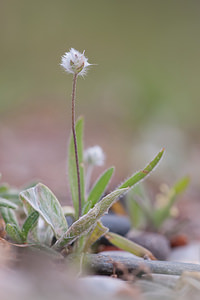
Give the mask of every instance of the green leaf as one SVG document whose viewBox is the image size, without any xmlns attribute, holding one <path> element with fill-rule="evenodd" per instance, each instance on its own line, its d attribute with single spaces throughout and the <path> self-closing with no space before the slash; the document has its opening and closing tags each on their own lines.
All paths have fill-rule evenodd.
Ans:
<svg viewBox="0 0 200 300">
<path fill-rule="evenodd" d="M 57 241 L 53 247 L 54 249 L 59 250 L 75 241 L 76 239 L 80 237 L 84 234 L 87 234 L 96 224 L 99 219 L 105 214 L 115 201 L 117 201 L 118 197 L 120 196 L 128 190 L 128 188 L 117 190 L 116 190 L 105 197 L 92 208 L 88 213 L 84 215 L 71 225 L 67 232 Z"/>
<path fill-rule="evenodd" d="M 87 213 L 90 208 L 94 207 L 95 204 L 99 201 L 105 190 L 111 178 L 114 171 L 114 167 L 112 167 L 110 168 L 104 172 L 101 176 L 96 182 L 92 188 L 88 196 L 87 203 L 90 203 L 90 205 L 88 206 L 86 211 L 84 211 L 84 214 Z"/>
<path fill-rule="evenodd" d="M 49 188 L 44 185 L 40 183 L 34 187 L 24 191 L 20 193 L 20 197 L 23 201 L 27 202 L 31 205 L 33 209 L 37 211 L 51 227 L 53 230 L 55 234 L 56 238 L 59 238 L 67 231 L 68 227 L 66 219 L 65 219 L 63 211 L 61 206 L 54 194 L 51 192 Z"/>
<path fill-rule="evenodd" d="M 0 207 L 5 207 L 13 209 L 16 209 L 17 207 L 17 205 L 6 199 L 0 197 Z"/>
<path fill-rule="evenodd" d="M 78 219 L 79 211 L 79 206 L 78 185 L 77 176 L 76 161 L 75 156 L 74 143 L 73 136 L 71 135 L 68 154 L 68 172 L 70 188 L 73 203 L 75 211 L 75 218 Z M 77 143 L 78 153 L 78 157 L 80 173 L 81 197 L 81 201 L 82 207 L 84 207 L 85 199 L 84 174 L 83 152 L 83 118 L 81 118 L 77 121 L 75 130 L 76 130 Z"/>
<path fill-rule="evenodd" d="M 109 241 L 111 243 L 117 247 L 125 251 L 127 251 L 131 253 L 140 257 L 144 257 L 146 256 L 151 259 L 154 260 L 155 260 L 155 258 L 151 252 L 145 248 L 123 237 L 119 235 L 114 233 L 108 232 L 106 235 L 106 237 Z"/>
<path fill-rule="evenodd" d="M 5 183 L 6 184 L 1 184 L 0 187 L 0 196 L 2 193 L 6 193 L 9 189 L 9 185 Z"/>
<path fill-rule="evenodd" d="M 36 238 L 40 245 L 45 245 L 49 247 L 51 246 L 52 241 L 54 234 L 52 229 L 40 216 L 39 222 L 37 223 L 39 223 L 36 229 Z M 35 234 L 35 230 L 34 228 L 34 232 Z"/>
<path fill-rule="evenodd" d="M 130 217 L 132 224 L 134 228 L 140 228 L 147 224 L 148 222 L 152 223 L 153 216 L 152 215 L 153 209 L 154 209 L 149 198 L 148 197 L 142 184 L 137 184 L 139 185 L 135 185 L 133 189 L 128 193 L 126 200 L 128 208 L 128 213 Z"/>
<path fill-rule="evenodd" d="M 157 165 L 162 157 L 164 152 L 164 149 L 162 149 L 152 161 L 142 170 L 138 172 L 131 177 L 127 180 L 119 187 L 117 188 L 119 189 L 128 187 L 132 187 L 137 183 L 147 176 Z"/>
<path fill-rule="evenodd" d="M 99 221 L 98 221 L 94 229 L 92 229 L 92 230 L 88 235 L 87 239 L 85 240 L 83 252 L 87 252 L 94 243 L 102 236 L 106 234 L 109 230 L 107 227 L 103 226 L 103 224 Z"/>
<path fill-rule="evenodd" d="M 172 207 L 175 203 L 177 199 L 177 196 L 183 192 L 187 187 L 190 181 L 190 178 L 187 176 L 181 179 L 169 190 L 168 195 L 168 201 L 165 207 L 160 209 L 157 209 L 154 213 L 154 226 L 157 228 L 159 228 L 163 223 L 170 215 L 170 211 Z"/>
<path fill-rule="evenodd" d="M 13 189 L 9 187 L 8 187 L 6 191 L 5 189 L 5 185 L 3 189 L 0 193 L 0 197 L 8 200 L 12 201 L 12 203 L 14 203 L 18 206 L 22 206 L 22 203 L 19 198 L 19 191 L 15 189 Z"/>
<path fill-rule="evenodd" d="M 6 224 L 6 232 L 9 237 L 15 242 L 20 244 L 24 242 L 23 237 L 18 227 L 14 224 L 8 224 L 10 223 Z"/>
<path fill-rule="evenodd" d="M 12 224 L 16 225 L 16 226 L 19 230 L 19 225 L 17 220 L 16 215 L 13 209 L 12 209 L 5 207 L 0 207 L 0 212 L 6 224 Z"/>
<path fill-rule="evenodd" d="M 31 213 L 35 211 L 35 210 L 27 201 L 23 201 L 23 208 L 26 215 L 28 217 Z"/>
<path fill-rule="evenodd" d="M 188 176 L 186 176 L 182 178 L 171 188 L 173 189 L 175 194 L 177 195 L 183 192 L 188 186 L 190 181 L 190 177 Z"/>
<path fill-rule="evenodd" d="M 139 204 L 135 201 L 134 200 L 133 195 L 130 193 L 129 192 L 126 198 L 126 202 L 128 214 L 133 228 L 140 228 L 141 225 L 143 221 L 144 215 L 143 211 Z"/>
<path fill-rule="evenodd" d="M 28 236 L 29 231 L 31 231 L 35 225 L 39 217 L 39 213 L 36 211 L 35 211 L 31 213 L 27 218 L 24 223 L 22 227 L 22 230 L 21 230 L 24 241 L 26 241 Z"/>
</svg>

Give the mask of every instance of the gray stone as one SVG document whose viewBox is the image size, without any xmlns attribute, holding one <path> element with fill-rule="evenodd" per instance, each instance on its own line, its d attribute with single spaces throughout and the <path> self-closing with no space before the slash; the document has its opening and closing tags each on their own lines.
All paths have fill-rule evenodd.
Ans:
<svg viewBox="0 0 200 300">
<path fill-rule="evenodd" d="M 200 264 L 200 243 L 196 242 L 197 243 L 192 243 L 188 245 L 184 246 L 177 247 L 173 249 L 168 259 L 171 261 L 186 262 L 196 263 Z"/>
<path fill-rule="evenodd" d="M 131 227 L 131 225 L 128 217 L 112 214 L 105 214 L 101 219 L 102 222 L 104 226 L 108 227 L 110 231 L 116 233 L 120 235 L 125 236 L 130 229 Z"/>
<path fill-rule="evenodd" d="M 153 253 L 154 256 L 159 260 L 165 260 L 169 257 L 171 250 L 170 245 L 168 239 L 164 236 L 160 234 L 151 232 L 140 232 L 132 230 L 126 236 L 127 238 L 136 243 L 146 248 Z"/>
<path fill-rule="evenodd" d="M 100 297 L 105 297 L 114 296 L 118 294 L 122 295 L 123 293 L 126 295 L 132 292 L 128 284 L 124 281 L 120 279 L 106 276 L 88 276 L 79 279 L 79 286 L 84 288 L 84 289 L 90 293 L 90 296 L 94 295 L 102 296 Z"/>
</svg>

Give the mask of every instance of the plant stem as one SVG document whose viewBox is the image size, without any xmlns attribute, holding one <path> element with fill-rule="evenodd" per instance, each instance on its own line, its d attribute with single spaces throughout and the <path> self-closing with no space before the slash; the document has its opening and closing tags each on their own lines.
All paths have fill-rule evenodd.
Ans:
<svg viewBox="0 0 200 300">
<path fill-rule="evenodd" d="M 73 80 L 72 97 L 72 130 L 74 143 L 75 157 L 76 162 L 77 176 L 78 189 L 79 207 L 79 218 L 81 215 L 81 209 L 82 211 L 81 204 L 81 191 L 80 176 L 80 172 L 78 156 L 78 152 L 77 141 L 75 127 L 75 102 L 76 90 L 76 86 L 77 78 L 78 74 L 74 74 Z"/>
</svg>

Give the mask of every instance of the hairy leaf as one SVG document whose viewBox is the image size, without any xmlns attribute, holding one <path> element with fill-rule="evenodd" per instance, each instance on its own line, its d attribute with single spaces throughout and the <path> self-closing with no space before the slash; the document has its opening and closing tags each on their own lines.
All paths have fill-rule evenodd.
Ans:
<svg viewBox="0 0 200 300">
<path fill-rule="evenodd" d="M 144 178 L 156 167 L 163 155 L 164 151 L 164 149 L 162 149 L 150 163 L 142 170 L 138 172 L 126 180 L 123 184 L 118 187 L 118 189 L 129 187 L 132 187 Z"/>
<path fill-rule="evenodd" d="M 53 247 L 54 249 L 59 250 L 75 241 L 78 238 L 87 233 L 95 226 L 97 222 L 108 210 L 112 204 L 116 201 L 117 201 L 118 197 L 128 190 L 127 188 L 123 189 L 117 190 L 109 194 L 105 197 L 99 202 L 85 215 L 84 215 L 71 225 L 71 226 L 65 234 L 57 241 Z"/>
<path fill-rule="evenodd" d="M 12 209 L 5 207 L 0 207 L 0 212 L 6 224 L 15 224 L 18 229 L 19 229 L 19 225 L 17 220 L 16 215 L 13 209 Z"/>
<path fill-rule="evenodd" d="M 6 232 L 9 237 L 15 242 L 19 243 L 20 244 L 24 242 L 23 236 L 22 235 L 18 227 L 14 224 L 8 224 L 10 223 L 6 224 Z"/>
<path fill-rule="evenodd" d="M 31 213 L 27 218 L 24 223 L 22 227 L 22 235 L 24 240 L 26 241 L 28 236 L 29 231 L 31 231 L 36 223 L 39 217 L 39 213 L 36 211 L 35 211 Z"/>
<path fill-rule="evenodd" d="M 77 173 L 76 164 L 75 153 L 73 136 L 71 135 L 68 154 L 68 172 L 70 188 L 73 203 L 75 211 L 75 217 L 77 220 L 79 213 L 79 205 L 78 186 Z M 78 153 L 78 157 L 80 173 L 81 196 L 81 204 L 83 208 L 85 201 L 84 197 L 85 193 L 84 176 L 83 152 L 83 118 L 81 118 L 77 121 L 75 130 L 76 130 L 77 143 Z"/>
<path fill-rule="evenodd" d="M 89 233 L 87 238 L 86 239 L 84 246 L 83 252 L 87 252 L 94 243 L 102 236 L 110 230 L 102 224 L 101 221 L 98 221 L 94 229 L 92 229 L 90 233 Z"/>
<path fill-rule="evenodd" d="M 59 238 L 67 231 L 68 227 L 66 219 L 65 219 L 63 211 L 61 206 L 54 194 L 51 192 L 49 188 L 44 185 L 40 183 L 34 187 L 24 191 L 20 193 L 20 197 L 23 201 L 27 202 L 31 205 L 33 209 L 37 211 L 51 227 L 52 228 L 54 232 L 56 237 Z"/>
<path fill-rule="evenodd" d="M 40 216 L 38 220 L 38 223 L 36 228 L 34 228 L 33 232 L 33 236 L 36 241 L 37 242 L 41 245 L 44 245 L 50 247 L 51 245 L 54 234 L 54 233 L 50 225 L 45 222 L 43 218 Z"/>
<path fill-rule="evenodd" d="M 9 200 L 5 199 L 0 197 L 0 207 L 5 207 L 13 209 L 16 209 L 17 207 L 17 205 Z"/>
</svg>

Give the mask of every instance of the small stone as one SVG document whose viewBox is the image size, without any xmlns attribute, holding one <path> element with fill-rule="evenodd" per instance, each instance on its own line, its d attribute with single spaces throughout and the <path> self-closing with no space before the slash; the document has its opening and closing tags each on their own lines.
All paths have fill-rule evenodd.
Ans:
<svg viewBox="0 0 200 300">
<path fill-rule="evenodd" d="M 71 216 L 66 216 L 65 218 L 68 224 L 68 228 L 69 227 L 73 224 L 74 220 L 75 219 Z"/>
<path fill-rule="evenodd" d="M 133 230 L 129 232 L 126 237 L 132 241 L 144 247 L 153 253 L 154 256 L 159 260 L 166 260 L 169 256 L 171 252 L 170 245 L 170 244 L 167 238 L 161 234 L 148 232 L 138 232 Z"/>
<path fill-rule="evenodd" d="M 130 229 L 131 227 L 131 225 L 128 217 L 112 214 L 107 214 L 102 217 L 101 220 L 104 226 L 108 227 L 110 231 L 116 233 L 120 235 L 125 236 Z"/>
<path fill-rule="evenodd" d="M 79 279 L 79 283 L 80 287 L 83 287 L 86 292 L 88 291 L 90 296 L 98 296 L 99 300 L 101 295 L 105 299 L 115 299 L 116 295 L 118 300 L 119 299 L 131 299 L 139 299 L 140 293 L 138 289 L 137 288 L 133 288 L 124 281 L 120 279 L 106 276 L 100 276 L 96 275 L 98 276 L 89 276 Z M 119 295 L 121 297 L 119 298 L 118 297 Z"/>
<path fill-rule="evenodd" d="M 130 230 L 131 226 L 129 219 L 127 217 L 109 213 L 110 214 L 104 215 L 101 219 L 101 221 L 105 227 L 109 228 L 109 231 L 116 233 L 122 236 L 125 236 L 128 232 Z M 111 245 L 105 237 L 102 237 L 99 242 L 104 245 Z"/>
<path fill-rule="evenodd" d="M 168 259 L 171 261 L 196 263 L 200 264 L 200 243 L 198 242 L 193 243 L 189 244 L 189 245 L 177 247 L 173 249 Z"/>
</svg>

